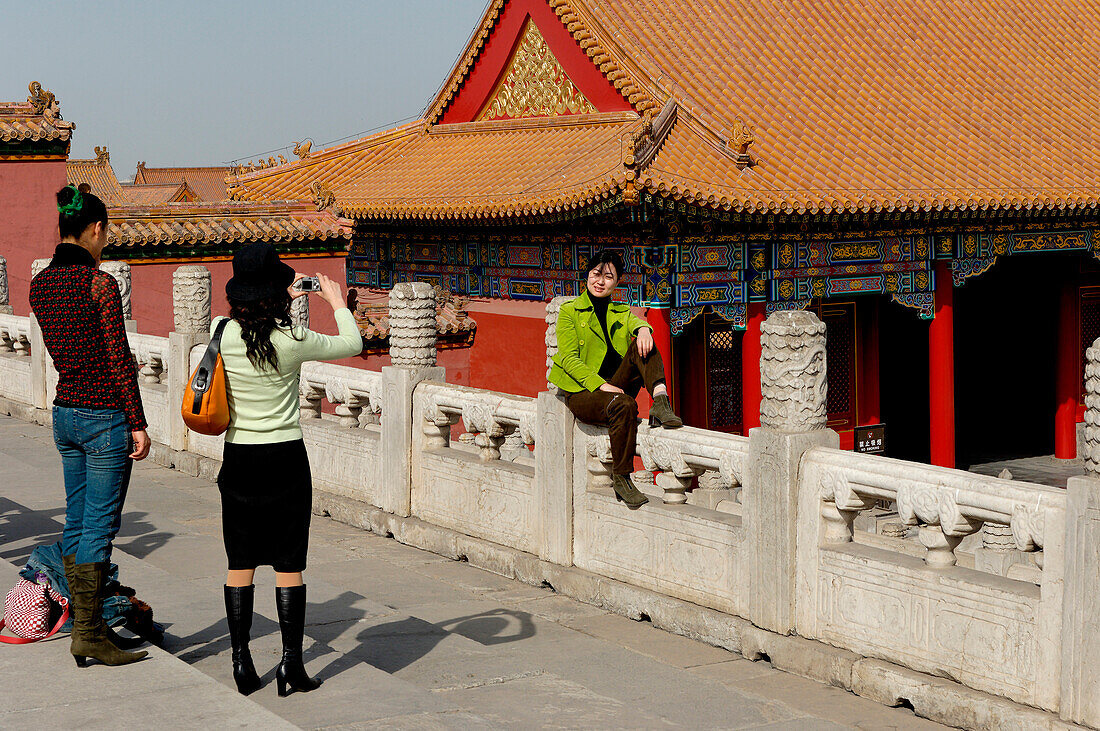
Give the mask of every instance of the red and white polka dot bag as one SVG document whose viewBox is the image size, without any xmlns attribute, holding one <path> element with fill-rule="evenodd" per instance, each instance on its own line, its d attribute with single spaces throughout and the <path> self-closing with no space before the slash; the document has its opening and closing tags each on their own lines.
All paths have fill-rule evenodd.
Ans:
<svg viewBox="0 0 1100 731">
<path fill-rule="evenodd" d="M 0 636 L 0 642 L 11 644 L 24 644 L 47 638 L 58 632 L 69 617 L 69 601 L 47 584 L 41 584 L 21 579 L 7 595 L 4 604 L 4 615 L 0 622 L 0 631 L 5 627 L 17 637 Z"/>
</svg>

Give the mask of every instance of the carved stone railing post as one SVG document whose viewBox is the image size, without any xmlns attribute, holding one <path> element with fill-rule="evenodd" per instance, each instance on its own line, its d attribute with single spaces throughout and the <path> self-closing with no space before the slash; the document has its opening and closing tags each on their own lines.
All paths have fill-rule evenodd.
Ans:
<svg viewBox="0 0 1100 731">
<path fill-rule="evenodd" d="M 131 278 L 131 268 L 128 263 L 120 261 L 105 261 L 100 266 L 101 270 L 111 275 L 117 282 L 122 302 L 123 315 L 126 322 L 126 329 L 131 332 L 136 331 L 136 324 L 133 320 L 131 298 L 132 287 Z"/>
<path fill-rule="evenodd" d="M 174 399 L 182 394 L 191 372 L 190 355 L 195 345 L 203 345 L 209 342 L 212 309 L 212 286 L 210 271 L 202 266 L 188 265 L 179 267 L 173 273 L 173 284 L 172 295 L 174 328 L 169 337 L 167 360 L 163 365 L 167 373 L 168 392 Z M 176 450 L 188 449 L 189 432 L 176 413 L 169 421 L 168 446 Z"/>
<path fill-rule="evenodd" d="M 1063 719 L 1092 727 L 1100 727 L 1100 665 L 1096 659 L 1100 654 L 1100 614 L 1095 610 L 1100 604 L 1100 551 L 1096 550 L 1100 543 L 1100 338 L 1086 351 L 1085 386 L 1086 393 L 1085 436 L 1085 477 L 1069 478 L 1065 520 L 1065 579 L 1064 583 L 1061 679 L 1061 715 Z M 1051 570 L 1053 554 L 1048 535 L 1044 547 L 1044 572 Z"/>
<path fill-rule="evenodd" d="M 294 298 L 291 304 L 291 318 L 293 325 L 308 329 L 310 321 L 310 314 L 309 295 Z"/>
<path fill-rule="evenodd" d="M 0 255 L 0 314 L 13 314 L 14 310 L 10 303 L 8 279 L 7 276 L 7 263 L 5 258 Z"/>
<path fill-rule="evenodd" d="M 413 392 L 419 383 L 426 380 L 445 381 L 445 369 L 436 366 L 436 296 L 433 288 L 425 282 L 397 284 L 391 291 L 389 301 L 390 331 L 389 335 L 391 366 L 382 367 L 383 401 L 381 419 L 381 445 L 382 451 L 380 508 L 401 516 L 409 516 L 411 511 L 413 427 L 423 424 L 424 414 L 413 414 Z"/>
<path fill-rule="evenodd" d="M 825 326 L 814 314 L 803 311 L 781 311 L 773 313 L 762 326 L 761 384 L 762 388 L 761 427 L 750 430 L 745 484 L 742 496 L 745 545 L 753 546 L 743 563 L 742 586 L 752 587 L 745 604 L 749 619 L 757 626 L 783 634 L 794 631 L 796 563 L 796 534 L 799 462 L 804 451 L 816 446 L 839 447 L 839 435 L 826 428 L 826 371 Z M 821 495 L 815 487 L 814 502 L 820 505 Z M 820 520 L 818 507 L 813 513 L 815 520 Z"/>
<path fill-rule="evenodd" d="M 535 489 L 540 503 L 540 535 L 539 546 L 540 558 L 567 566 L 573 564 L 573 487 L 574 439 L 576 420 L 559 395 L 557 387 L 547 382 L 548 391 L 538 395 Z M 570 297 L 555 297 L 547 304 L 545 319 L 547 326 L 545 335 L 547 379 L 552 365 L 552 358 L 558 351 L 556 328 L 561 306 L 574 298 Z M 602 475 L 605 466 L 592 456 Z M 606 482 L 610 485 L 610 468 Z"/>
</svg>

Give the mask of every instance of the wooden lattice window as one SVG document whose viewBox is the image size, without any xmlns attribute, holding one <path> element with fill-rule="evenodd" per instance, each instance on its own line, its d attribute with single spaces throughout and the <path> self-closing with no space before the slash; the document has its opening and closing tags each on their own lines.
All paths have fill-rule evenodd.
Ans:
<svg viewBox="0 0 1100 731">
<path fill-rule="evenodd" d="M 828 303 L 811 309 L 820 317 L 827 327 L 826 353 L 828 382 L 827 407 L 829 427 L 840 431 L 853 428 L 855 424 L 856 341 L 855 310 L 854 302 Z"/>
<path fill-rule="evenodd" d="M 729 323 L 717 317 L 708 317 L 704 326 L 706 342 L 706 366 L 708 393 L 708 428 L 719 431 L 740 431 L 742 426 L 742 333 L 734 331 Z"/>
<path fill-rule="evenodd" d="M 1078 383 L 1082 385 L 1078 403 L 1084 403 L 1084 368 L 1086 360 L 1086 351 L 1100 335 L 1100 287 L 1082 287 L 1080 291 L 1079 318 L 1079 327 L 1080 343 Z"/>
</svg>

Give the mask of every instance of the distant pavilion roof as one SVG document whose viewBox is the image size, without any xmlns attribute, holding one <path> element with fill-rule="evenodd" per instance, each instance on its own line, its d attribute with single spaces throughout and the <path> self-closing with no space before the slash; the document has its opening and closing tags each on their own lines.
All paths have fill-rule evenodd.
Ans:
<svg viewBox="0 0 1100 731">
<path fill-rule="evenodd" d="M 167 167 L 155 168 L 147 167 L 145 162 L 139 162 L 135 172 L 134 185 L 165 185 L 186 183 L 200 201 L 221 201 L 229 198 L 225 178 L 231 172 L 231 168 L 222 166 L 200 167 Z"/>
<path fill-rule="evenodd" d="M 840 0 L 826 4 L 789 0 L 493 0 L 467 48 L 420 121 L 334 147 L 286 164 L 236 169 L 230 192 L 236 200 L 333 199 L 344 214 L 371 219 L 520 218 L 585 207 L 614 196 L 632 204 L 644 192 L 719 210 L 797 212 L 1096 207 L 1100 202 L 1100 156 L 1096 155 L 1095 112 L 1100 104 L 1100 18 L 1089 0 L 1044 4 L 1010 0 L 966 13 L 961 3 L 926 0 Z M 551 101 L 544 109 L 521 108 L 508 85 L 539 90 Z"/>
</svg>

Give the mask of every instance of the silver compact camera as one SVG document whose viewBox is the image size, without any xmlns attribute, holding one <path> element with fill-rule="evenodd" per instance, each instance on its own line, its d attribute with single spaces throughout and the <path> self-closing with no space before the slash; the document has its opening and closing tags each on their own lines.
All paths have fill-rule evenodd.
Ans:
<svg viewBox="0 0 1100 731">
<path fill-rule="evenodd" d="M 317 292 L 321 291 L 319 279 L 315 277 L 304 277 L 295 283 L 294 287 L 297 291 L 308 292 Z"/>
</svg>

